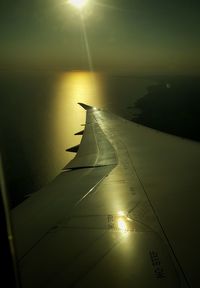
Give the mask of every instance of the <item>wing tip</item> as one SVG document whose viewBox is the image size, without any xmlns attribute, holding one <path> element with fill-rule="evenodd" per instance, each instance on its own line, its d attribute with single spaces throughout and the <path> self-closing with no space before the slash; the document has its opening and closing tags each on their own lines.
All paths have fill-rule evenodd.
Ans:
<svg viewBox="0 0 200 288">
<path fill-rule="evenodd" d="M 78 102 L 78 103 L 82 108 L 86 110 L 92 109 L 95 108 L 84 103 Z"/>
</svg>

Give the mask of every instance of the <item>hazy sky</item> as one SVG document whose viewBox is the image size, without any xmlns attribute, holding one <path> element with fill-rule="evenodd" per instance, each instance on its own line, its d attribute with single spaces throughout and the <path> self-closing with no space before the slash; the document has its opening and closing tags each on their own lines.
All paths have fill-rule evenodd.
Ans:
<svg viewBox="0 0 200 288">
<path fill-rule="evenodd" d="M 84 11 L 84 18 L 93 65 L 95 70 L 116 71 L 149 72 L 200 72 L 200 1 L 167 0 L 100 0 L 96 1 L 90 0 Z M 0 11 L 0 68 L 20 66 L 32 66 L 45 68 L 88 69 L 88 63 L 80 17 L 79 13 L 64 0 L 1 0 Z"/>
</svg>

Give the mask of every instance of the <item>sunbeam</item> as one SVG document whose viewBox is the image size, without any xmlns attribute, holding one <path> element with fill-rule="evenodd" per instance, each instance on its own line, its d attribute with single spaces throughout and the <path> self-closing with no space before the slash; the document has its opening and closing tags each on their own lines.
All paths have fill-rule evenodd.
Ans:
<svg viewBox="0 0 200 288">
<path fill-rule="evenodd" d="M 85 25 L 84 19 L 82 13 L 81 16 L 81 25 L 83 37 L 85 47 L 88 61 L 89 68 L 92 73 L 93 71 L 93 65 L 90 49 L 87 33 L 87 31 Z"/>
</svg>

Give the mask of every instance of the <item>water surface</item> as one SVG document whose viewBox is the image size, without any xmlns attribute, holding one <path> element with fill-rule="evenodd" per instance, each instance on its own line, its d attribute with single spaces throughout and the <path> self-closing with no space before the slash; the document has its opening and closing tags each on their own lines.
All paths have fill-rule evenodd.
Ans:
<svg viewBox="0 0 200 288">
<path fill-rule="evenodd" d="M 80 142 L 80 136 L 74 136 L 74 134 L 82 129 L 81 124 L 85 123 L 85 111 L 76 103 L 81 102 L 94 106 L 108 109 L 128 119 L 132 119 L 132 110 L 129 108 L 133 107 L 135 102 L 147 92 L 147 87 L 156 81 L 130 76 L 122 76 L 106 75 L 98 73 L 92 73 L 85 71 L 73 71 L 71 72 L 21 72 L 15 73 L 1 72 L 0 77 L 0 117 L 1 139 L 1 150 L 3 154 L 6 178 L 12 206 L 14 206 L 26 197 L 26 195 L 35 191 L 52 180 L 71 159 L 74 155 L 65 152 L 65 149 Z"/>
</svg>

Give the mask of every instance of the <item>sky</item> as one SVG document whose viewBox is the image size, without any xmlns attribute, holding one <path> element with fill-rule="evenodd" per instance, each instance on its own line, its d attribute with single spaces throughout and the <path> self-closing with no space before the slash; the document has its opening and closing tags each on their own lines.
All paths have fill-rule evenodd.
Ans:
<svg viewBox="0 0 200 288">
<path fill-rule="evenodd" d="M 0 69 L 8 68 L 25 67 L 77 70 L 86 70 L 90 68 L 88 57 L 88 51 L 91 58 L 93 69 L 99 71 L 118 71 L 138 73 L 200 73 L 200 19 L 199 15 L 200 9 L 200 1 L 162 0 L 88 0 L 88 4 L 81 13 L 73 7 L 65 0 L 1 0 L 0 19 Z M 83 24 L 86 31 L 84 39 Z M 86 37 L 88 46 L 85 44 Z"/>
</svg>

